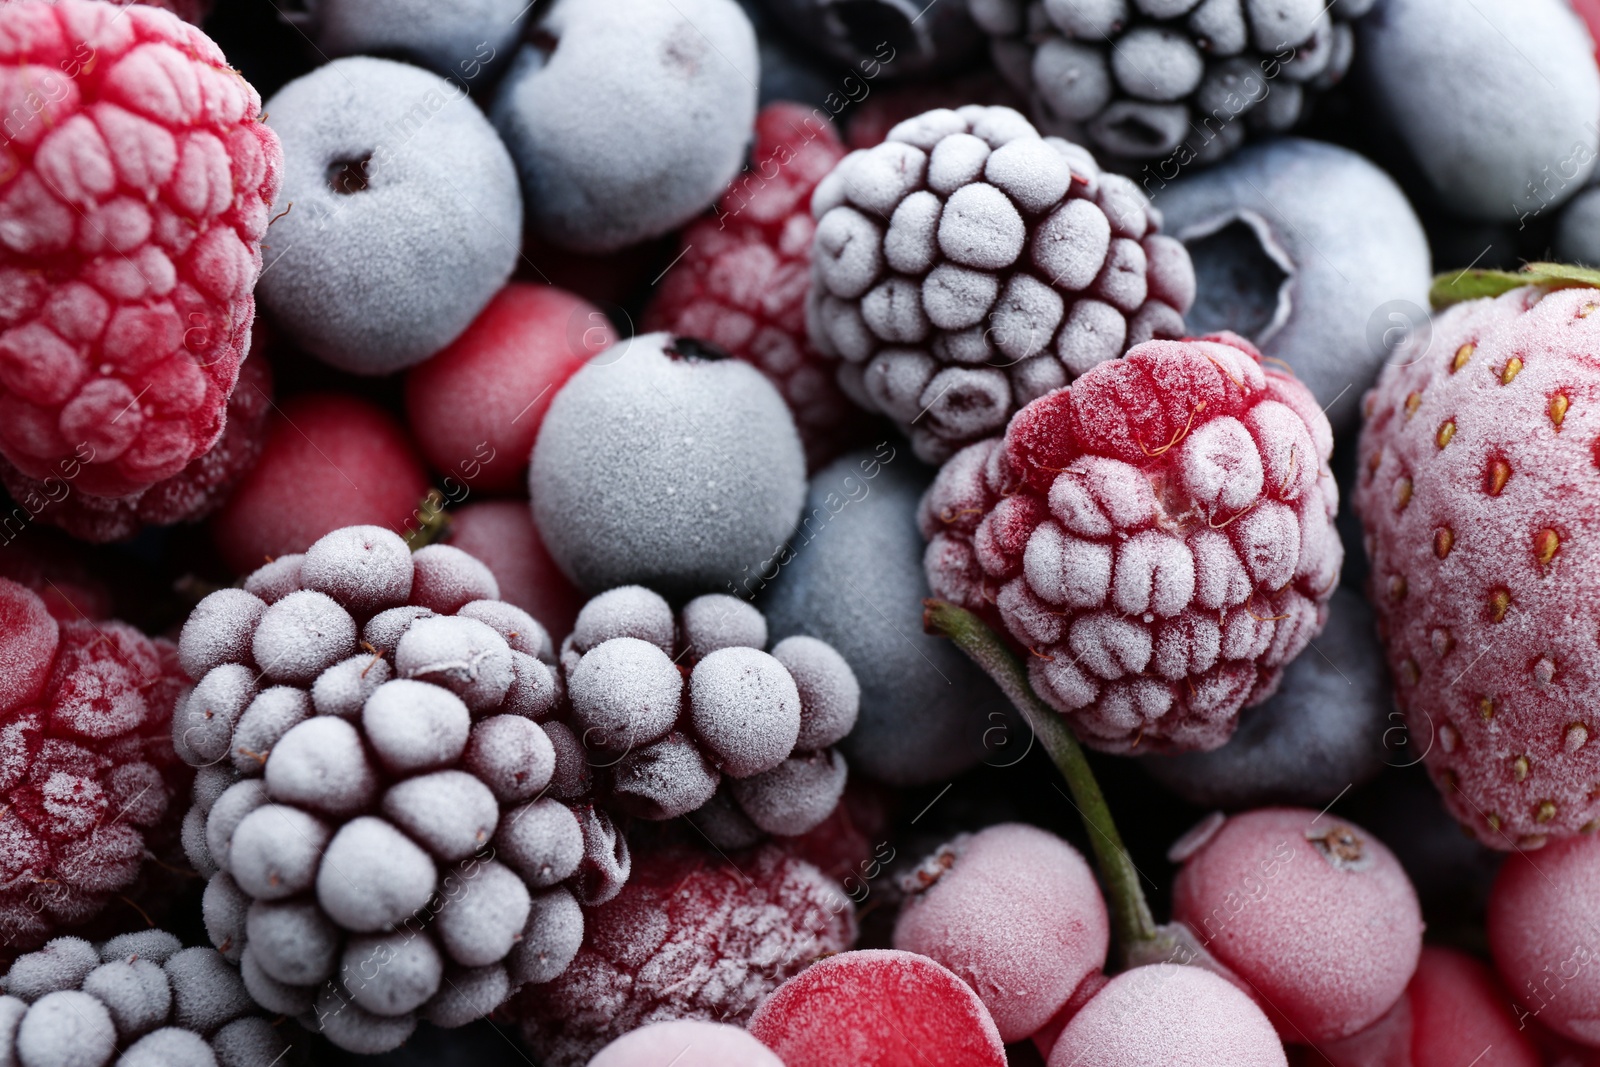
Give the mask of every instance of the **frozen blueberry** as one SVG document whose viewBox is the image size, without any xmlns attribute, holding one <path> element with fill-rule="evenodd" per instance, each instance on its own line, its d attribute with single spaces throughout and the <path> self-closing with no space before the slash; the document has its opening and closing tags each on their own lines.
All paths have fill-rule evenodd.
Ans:
<svg viewBox="0 0 1600 1067">
<path fill-rule="evenodd" d="M 497 706 L 504 699 L 515 677 L 511 650 L 504 638 L 491 627 L 474 619 L 455 616 L 438 616 L 415 621 L 401 639 L 395 653 L 396 668 L 401 677 L 432 683 L 457 694 L 471 711 L 479 711 Z"/>
<path fill-rule="evenodd" d="M 733 0 L 680 0 L 664 5 L 641 0 L 556 0 L 531 27 L 534 42 L 519 52 L 498 92 L 493 109 L 494 122 L 517 161 L 532 229 L 556 245 L 587 253 L 612 251 L 665 233 L 685 223 L 714 200 L 741 167 L 754 124 L 759 73 L 755 37 L 746 16 Z"/>
<path fill-rule="evenodd" d="M 333 61 L 288 84 L 268 101 L 265 111 L 284 148 L 282 181 L 259 291 L 275 320 L 299 345 L 334 366 L 359 374 L 386 374 L 428 358 L 460 334 L 508 278 L 518 256 L 523 212 L 515 167 L 492 127 L 460 87 L 412 65 L 354 56 Z"/>
<path fill-rule="evenodd" d="M 1198 290 L 1186 321 L 1195 336 L 1230 330 L 1252 340 L 1267 357 L 1285 362 L 1324 406 L 1336 432 L 1358 423 L 1359 400 L 1386 360 L 1412 360 L 1426 335 L 1432 262 L 1425 232 L 1404 195 L 1389 176 L 1347 148 L 1288 137 L 1248 147 L 1222 165 L 1181 178 L 1156 194 L 1168 230 L 1188 246 Z"/>
<path fill-rule="evenodd" d="M 780 395 L 765 377 L 744 361 L 706 357 L 708 351 L 659 332 L 635 338 L 583 367 L 553 399 L 533 452 L 529 480 L 534 519 L 554 560 L 579 585 L 593 592 L 637 581 L 672 597 L 718 589 L 760 570 L 792 532 L 804 494 L 804 454 L 791 416 Z"/>
<path fill-rule="evenodd" d="M 1387 0 L 1359 24 L 1360 74 L 1368 97 L 1392 125 L 1444 207 L 1458 214 L 1491 221 L 1511 221 L 1563 201 L 1578 192 L 1594 169 L 1600 138 L 1593 116 L 1600 110 L 1600 80 L 1591 39 L 1577 15 L 1562 0 L 1532 0 L 1512 6 L 1492 5 L 1465 12 L 1451 0 Z"/>
<path fill-rule="evenodd" d="M 1384 733 L 1392 725 L 1382 650 L 1375 636 L 1371 612 L 1361 596 L 1342 587 L 1333 594 L 1327 626 L 1319 637 L 1287 667 L 1277 693 L 1263 704 L 1244 711 L 1232 740 L 1215 751 L 1143 757 L 1142 764 L 1153 777 L 1191 803 L 1202 807 L 1236 809 L 1274 804 L 1289 804 L 1322 807 L 1348 786 L 1364 784 L 1382 768 L 1386 755 Z"/>
<path fill-rule="evenodd" d="M 752 647 L 719 649 L 698 662 L 689 678 L 690 717 L 701 743 L 719 766 L 734 778 L 743 778 L 769 771 L 780 764 L 794 748 L 801 721 L 800 695 L 792 676 L 775 657 Z"/>
<path fill-rule="evenodd" d="M 319 51 L 329 56 L 368 55 L 397 55 L 413 60 L 445 77 L 470 86 L 499 58 L 509 54 L 521 33 L 531 6 L 523 0 L 314 0 L 301 11 L 285 15 L 314 41 Z"/>
<path fill-rule="evenodd" d="M 653 644 L 669 656 L 673 654 L 675 643 L 675 623 L 672 609 L 660 594 L 641 586 L 629 585 L 608 590 L 587 601 L 579 611 L 571 638 L 573 649 L 582 654 L 615 637 L 633 637 Z"/>
<path fill-rule="evenodd" d="M 740 592 L 762 595 L 761 603 L 774 636 L 809 635 L 830 644 L 848 663 L 860 687 L 859 718 L 841 746 L 852 766 L 896 786 L 942 781 L 985 758 L 999 765 L 1020 757 L 1027 747 L 1024 730 L 1011 721 L 1005 700 L 983 674 L 951 644 L 922 633 L 922 602 L 929 594 L 922 564 L 923 543 L 916 522 L 916 508 L 930 474 L 907 453 L 884 445 L 876 455 L 861 453 L 845 456 L 815 476 L 802 518 L 777 577 L 750 577 Z"/>
<path fill-rule="evenodd" d="M 858 69 L 850 74 L 858 79 L 864 73 L 868 78 L 921 75 L 952 70 L 966 64 L 980 48 L 982 39 L 962 4 L 921 4 L 905 0 L 761 0 L 763 6 L 791 37 L 832 60 Z"/>
</svg>

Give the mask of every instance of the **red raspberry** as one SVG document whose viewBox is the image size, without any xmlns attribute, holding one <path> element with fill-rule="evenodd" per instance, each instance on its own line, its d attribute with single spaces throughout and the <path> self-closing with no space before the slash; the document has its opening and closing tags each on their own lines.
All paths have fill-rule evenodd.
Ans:
<svg viewBox="0 0 1600 1067">
<path fill-rule="evenodd" d="M 530 990 L 512 1003 L 523 1020 L 523 1031 L 539 1062 L 547 1067 L 576 1067 L 621 1034 L 655 1021 L 690 1017 L 742 1024 L 770 992 L 817 957 L 848 949 L 856 936 L 853 907 L 818 869 L 770 845 L 732 861 L 688 850 L 636 855 L 631 880 L 611 903 L 585 910 L 586 939 L 575 960 L 558 979 Z"/>
<path fill-rule="evenodd" d="M 162 10 L 84 0 L 13 0 L 0 10 L 0 174 L 0 452 L 30 478 L 60 477 L 70 464 L 78 490 L 100 496 L 127 496 L 173 476 L 217 441 L 254 317 L 252 287 L 261 267 L 260 245 L 278 183 L 281 152 L 276 136 L 257 120 L 261 99 L 204 33 Z"/>
<path fill-rule="evenodd" d="M 150 639 L 122 622 L 54 621 L 41 598 L 15 583 L 0 578 L 0 944 L 10 949 L 35 948 L 65 929 L 85 923 L 134 882 L 146 857 L 150 836 L 175 837 L 177 808 L 172 802 L 187 788 L 192 772 L 176 758 L 171 738 L 171 712 L 186 683 L 171 642 Z"/>
<path fill-rule="evenodd" d="M 833 369 L 806 337 L 805 313 L 814 225 L 809 208 L 812 190 L 846 153 L 836 130 L 812 108 L 781 102 L 766 106 L 757 117 L 754 161 L 718 202 L 715 218 L 699 219 L 684 232 L 682 260 L 668 270 L 659 292 L 644 314 L 643 331 L 663 330 L 705 340 L 758 367 L 775 384 L 793 412 L 813 470 L 851 443 L 842 432 L 845 424 L 861 418 L 837 386 Z"/>
<path fill-rule="evenodd" d="M 1355 500 L 1371 565 L 1369 593 L 1410 732 L 1451 812 L 1491 848 L 1534 848 L 1549 839 L 1600 828 L 1600 690 L 1595 643 L 1600 627 L 1600 491 L 1597 410 L 1588 403 L 1599 395 L 1600 294 L 1585 288 L 1549 293 L 1525 288 L 1453 307 L 1434 320 L 1431 349 L 1415 363 L 1388 366 L 1366 399 Z"/>
<path fill-rule="evenodd" d="M 999 619 L 1017 642 L 1030 650 L 1030 678 L 1040 696 L 1070 718 L 1088 745 L 1108 751 L 1214 749 L 1232 735 L 1239 709 L 1273 694 L 1283 669 L 1321 629 L 1342 562 L 1342 547 L 1332 523 L 1338 492 L 1329 467 L 1332 431 L 1309 391 L 1287 372 L 1263 366 L 1259 353 L 1234 334 L 1199 340 L 1149 342 L 1094 368 L 1068 386 L 1033 401 L 1013 418 L 1005 435 L 967 447 L 948 462 L 922 501 L 918 519 L 929 546 L 924 560 L 933 594 Z"/>
<path fill-rule="evenodd" d="M 240 363 L 238 383 L 228 399 L 225 431 L 212 447 L 177 474 L 129 497 L 103 497 L 71 492 L 70 483 L 61 478 L 33 479 L 0 457 L 0 479 L 14 499 L 43 522 L 57 526 L 79 540 L 100 543 L 130 539 L 144 526 L 161 526 L 200 521 L 218 508 L 237 482 L 257 462 L 262 449 L 266 419 L 271 407 L 272 376 L 269 364 L 260 356 Z"/>
</svg>

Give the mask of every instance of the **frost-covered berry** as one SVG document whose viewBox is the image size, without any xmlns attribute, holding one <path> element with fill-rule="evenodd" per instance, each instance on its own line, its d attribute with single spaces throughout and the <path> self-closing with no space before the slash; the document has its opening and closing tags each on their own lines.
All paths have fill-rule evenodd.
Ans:
<svg viewBox="0 0 1600 1067">
<path fill-rule="evenodd" d="M 1010 416 L 1025 404 L 1146 340 L 1183 335 L 1183 315 L 1194 299 L 1196 278 L 1183 245 L 1160 233 L 1160 216 L 1132 180 L 1100 170 L 1090 153 L 1069 141 L 1045 137 L 1011 108 L 970 105 L 957 111 L 933 110 L 898 124 L 881 145 L 849 154 L 818 186 L 811 203 L 816 222 L 808 313 L 810 339 L 826 354 L 840 358 L 839 382 L 858 404 L 887 415 L 910 436 L 921 459 L 940 463 L 963 445 L 1002 430 Z"/>
<path fill-rule="evenodd" d="M 532 38 L 511 64 L 494 100 L 493 119 L 519 168 L 531 228 L 550 243 L 584 253 L 609 252 L 656 237 L 689 221 L 721 192 L 743 162 L 756 110 L 758 68 L 755 37 L 745 13 L 731 0 L 679 0 L 669 7 L 639 0 L 563 0 L 545 9 L 530 28 Z"/>
<path fill-rule="evenodd" d="M 251 290 L 261 270 L 261 243 L 279 182 L 282 156 L 275 135 L 259 121 L 261 99 L 204 32 L 147 5 L 119 8 L 81 0 L 28 0 L 0 6 L 0 39 L 10 43 L 0 64 L 6 84 L 6 180 L 0 198 L 0 428 L 0 453 L 28 478 L 71 482 L 74 490 L 102 497 L 127 497 L 175 476 L 217 442 L 249 339 L 255 308 Z"/>
<path fill-rule="evenodd" d="M 1417 964 L 1423 926 L 1416 894 L 1395 856 L 1371 834 L 1334 816 L 1308 810 L 1281 808 L 1256 810 L 1224 820 L 1214 817 L 1174 846 L 1173 860 L 1184 863 L 1173 888 L 1173 918 L 1187 925 L 1216 960 L 1237 974 L 1258 998 L 1285 1041 L 1312 1044 L 1354 1035 L 1381 1017 L 1403 993 Z"/>
<path fill-rule="evenodd" d="M 976 834 L 957 837 L 903 876 L 908 894 L 894 929 L 894 947 L 932 957 L 964 980 L 984 1002 L 1004 1041 L 1017 1042 L 1039 1031 L 1072 997 L 1084 982 L 1104 970 L 1110 929 L 1106 908 L 1089 866 L 1073 847 L 1048 832 L 1019 823 L 990 826 Z"/>
<path fill-rule="evenodd" d="M 126 1067 L 248 1067 L 305 1062 L 310 1038 L 291 1021 L 271 1025 L 251 1000 L 238 973 L 213 948 L 183 948 L 177 936 L 153 929 L 120 936 L 96 945 L 75 937 L 56 938 L 38 951 L 19 956 L 0 980 L 0 1063 L 22 1067 Z"/>
<path fill-rule="evenodd" d="M 1150 342 L 1024 408 L 1002 436 L 970 446 L 946 465 L 923 500 L 918 518 L 929 543 L 924 562 L 934 594 L 1000 620 L 1014 641 L 1030 650 L 1029 675 L 1039 696 L 1070 718 L 1087 744 L 1109 751 L 1215 749 L 1231 736 L 1239 709 L 1273 694 L 1283 669 L 1321 629 L 1344 552 L 1333 524 L 1338 492 L 1328 464 L 1333 434 L 1313 397 L 1291 374 L 1269 366 L 1240 338 L 1224 335 L 1208 340 Z"/>
<path fill-rule="evenodd" d="M 504 601 L 531 613 L 551 634 L 569 634 L 584 598 L 553 560 L 532 520 L 527 500 L 491 500 L 471 503 L 452 512 L 448 543 L 481 560 L 493 573 Z"/>
<path fill-rule="evenodd" d="M 417 0 L 320 0 L 303 8 L 291 8 L 282 15 L 309 37 L 323 57 L 357 55 L 401 55 L 461 85 L 469 86 L 496 62 L 509 54 L 523 29 L 529 7 L 514 0 L 455 0 L 445 3 Z"/>
<path fill-rule="evenodd" d="M 58 932 L 90 921 L 118 896 L 146 897 L 136 884 L 147 857 L 161 859 L 172 851 L 191 771 L 175 756 L 171 733 L 175 707 L 187 699 L 177 651 L 168 641 L 149 638 L 123 622 L 56 621 L 38 595 L 8 579 L 0 579 L 0 810 L 6 811 L 0 830 L 0 953 L 36 948 Z"/>
<path fill-rule="evenodd" d="M 379 527 L 333 530 L 290 564 L 276 563 L 201 602 L 185 630 L 179 656 L 200 679 L 173 722 L 177 747 L 200 771 L 184 829 L 184 848 L 195 868 L 210 877 L 202 900 L 206 930 L 262 1008 L 302 1018 L 347 1051 L 377 1053 L 397 1046 L 422 1019 L 449 1028 L 483 1017 L 526 983 L 549 982 L 571 962 L 584 932 L 580 901 L 594 906 L 617 895 L 630 872 L 631 854 L 608 813 L 590 803 L 582 749 L 560 722 L 540 723 L 558 711 L 557 680 L 540 656 L 554 659 L 544 627 L 518 608 L 491 599 L 495 584 L 484 567 L 457 549 L 437 546 L 411 554 L 397 536 Z"/>
<path fill-rule="evenodd" d="M 631 882 L 610 903 L 583 910 L 584 939 L 566 973 L 549 984 L 527 990 L 510 1005 L 538 1062 L 549 1067 L 581 1067 L 606 1044 L 646 1023 L 667 1019 L 695 1019 L 742 1025 L 770 992 L 817 957 L 847 949 L 856 936 L 853 906 L 817 868 L 770 845 L 741 856 L 737 864 L 703 851 L 665 851 L 641 855 Z"/>
<path fill-rule="evenodd" d="M 1510 856 L 1502 867 L 1490 897 L 1487 921 L 1489 942 L 1499 974 L 1511 992 L 1539 1022 L 1562 1035 L 1590 1047 L 1600 1047 L 1600 981 L 1595 970 L 1594 898 L 1600 879 L 1600 843 L 1592 834 L 1557 842 L 1540 851 Z"/>
<path fill-rule="evenodd" d="M 837 954 L 817 962 L 783 984 L 763 1002 L 750 1021 L 750 1032 L 780 1056 L 786 1067 L 823 1067 L 846 1062 L 872 1067 L 916 1063 L 929 1049 L 938 1049 L 941 1061 L 979 1067 L 1002 1067 L 1007 1061 L 1002 1039 L 982 1000 L 960 978 L 931 958 L 907 951 L 862 950 Z"/>
<path fill-rule="evenodd" d="M 1313 98 L 1343 80 L 1355 53 L 1352 22 L 1373 7 L 1373 0 L 1271 0 L 1072 0 L 1031 6 L 1019 0 L 967 0 L 971 16 L 990 37 L 995 67 L 1030 100 L 1033 115 L 1043 128 L 1082 140 L 1132 168 L 1143 162 L 1142 180 L 1168 178 L 1179 168 L 1195 162 L 1216 162 L 1240 147 L 1248 137 L 1282 133 L 1295 126 Z"/>
<path fill-rule="evenodd" d="M 618 808 L 647 819 L 664 820 L 699 811 L 727 784 L 727 796 L 760 831 L 791 837 L 811 830 L 834 811 L 848 776 L 844 758 L 833 747 L 856 722 L 862 691 L 845 659 L 818 638 L 792 637 L 765 652 L 769 632 L 764 616 L 747 602 L 720 593 L 691 599 L 676 616 L 661 595 L 640 586 L 625 586 L 595 597 L 580 612 L 575 630 L 563 643 L 560 657 L 567 698 L 565 715 L 573 742 Z"/>
<path fill-rule="evenodd" d="M 405 63 L 358 56 L 335 60 L 281 88 L 266 105 L 270 124 L 284 143 L 283 181 L 273 211 L 279 215 L 260 292 L 274 319 L 297 344 L 333 366 L 359 374 L 384 375 L 427 359 L 462 333 L 508 278 L 519 254 L 522 203 L 512 160 L 487 120 L 457 84 Z"/>
<path fill-rule="evenodd" d="M 658 333 L 639 336 L 612 348 L 579 371 L 553 399 L 532 454 L 529 483 L 534 518 L 550 554 L 577 585 L 593 593 L 634 581 L 671 595 L 691 596 L 737 579 L 741 568 L 757 568 L 774 555 L 795 527 L 804 493 L 805 459 L 789 411 L 771 383 L 745 362 L 721 357 L 695 342 Z"/>
<path fill-rule="evenodd" d="M 775 1054 L 740 1027 L 725 1023 L 692 1019 L 678 1019 L 649 1023 L 623 1035 L 607 1045 L 589 1061 L 589 1067 L 654 1067 L 692 1048 L 698 1067 L 785 1067 Z"/>
</svg>

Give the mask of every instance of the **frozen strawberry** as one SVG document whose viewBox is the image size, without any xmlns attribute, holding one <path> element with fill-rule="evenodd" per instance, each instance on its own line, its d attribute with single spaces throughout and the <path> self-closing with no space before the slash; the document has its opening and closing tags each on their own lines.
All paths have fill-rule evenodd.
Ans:
<svg viewBox="0 0 1600 1067">
<path fill-rule="evenodd" d="M 506 492 L 520 488 L 537 433 L 554 394 L 585 361 L 615 341 L 617 335 L 604 313 L 588 302 L 554 287 L 512 283 L 501 290 L 463 333 L 445 349 L 406 373 L 406 404 L 410 428 L 427 461 L 446 478 L 446 495 L 467 491 Z"/>
<path fill-rule="evenodd" d="M 145 527 L 199 521 L 218 509 L 227 495 L 262 454 L 267 418 L 272 405 L 272 377 L 270 365 L 259 355 L 240 364 L 238 381 L 228 401 L 225 430 L 212 447 L 175 475 L 129 497 L 103 497 L 73 491 L 70 481 L 59 477 L 32 479 L 0 457 L 0 477 L 10 494 L 44 522 L 61 528 L 77 539 L 97 543 L 126 540 Z"/>
<path fill-rule="evenodd" d="M 186 685 L 173 644 L 148 638 L 123 622 L 54 621 L 41 598 L 15 583 L 0 578 L 0 783 L 0 946 L 11 950 L 37 947 L 62 930 L 86 923 L 135 882 L 155 838 L 174 835 L 178 814 L 176 801 L 193 775 L 174 754 L 171 732 L 172 711 Z"/>
<path fill-rule="evenodd" d="M 1355 499 L 1371 564 L 1368 593 L 1377 611 L 1398 707 L 1448 807 L 1481 841 L 1495 849 L 1526 848 L 1600 826 L 1600 680 L 1594 643 L 1600 630 L 1600 457 L 1600 375 L 1592 356 L 1600 341 L 1600 293 L 1586 287 L 1548 293 L 1522 287 L 1495 298 L 1458 304 L 1436 318 L 1430 348 L 1419 360 L 1389 365 L 1366 398 Z"/>
<path fill-rule="evenodd" d="M 811 192 L 846 153 L 833 126 L 813 108 L 781 102 L 768 105 L 758 116 L 753 160 L 713 209 L 715 217 L 699 220 L 684 232 L 682 257 L 670 268 L 645 313 L 643 330 L 664 330 L 706 341 L 758 367 L 777 387 L 792 410 L 813 469 L 850 444 L 848 424 L 861 419 L 834 381 L 833 365 L 807 340 L 804 305 L 810 282 L 811 241 L 816 228 L 809 209 Z"/>
<path fill-rule="evenodd" d="M 733 861 L 696 852 L 665 852 L 637 856 L 631 880 L 612 902 L 585 911 L 586 936 L 575 960 L 561 976 L 512 1002 L 537 1060 L 548 1067 L 576 1067 L 620 1035 L 655 1020 L 687 1018 L 742 1024 L 771 992 L 817 957 L 848 949 L 855 937 L 854 909 L 833 884 L 814 867 L 769 846 Z M 789 1067 L 803 1067 L 779 1048 L 778 1053 Z"/>
<path fill-rule="evenodd" d="M 401 533 L 418 527 L 418 508 L 428 489 L 427 474 L 405 432 L 389 414 L 367 402 L 345 394 L 313 394 L 294 398 L 271 415 L 261 456 L 212 521 L 212 536 L 223 559 L 237 573 L 248 573 L 272 558 L 303 551 L 327 532 L 349 525 L 376 524 Z"/>
<path fill-rule="evenodd" d="M 938 1062 L 949 1067 L 1004 1067 L 1007 1058 L 1000 1035 L 980 998 L 954 974 L 930 958 L 904 951 L 865 950 L 842 953 L 819 961 L 779 987 L 750 1020 L 750 1032 L 778 1054 L 787 1067 L 827 1067 L 848 1062 L 866 1067 L 895 1067 L 920 1063 L 930 1050 L 937 1050 Z"/>
<path fill-rule="evenodd" d="M 0 6 L 0 90 L 8 120 L 0 170 L 7 178 L 0 190 L 0 453 L 30 478 L 62 477 L 69 464 L 78 490 L 107 498 L 132 494 L 176 475 L 218 440 L 255 313 L 252 294 L 282 158 L 278 139 L 258 119 L 261 99 L 203 32 L 156 8 L 74 0 L 20 0 Z"/>
<path fill-rule="evenodd" d="M 1040 696 L 1070 719 L 1088 745 L 1110 751 L 1215 749 L 1232 735 L 1239 710 L 1273 694 L 1283 669 L 1321 629 L 1344 554 L 1333 524 L 1338 492 L 1328 465 L 1333 440 L 1328 423 L 1308 391 L 1288 372 L 1263 364 L 1258 353 L 1239 337 L 1226 335 L 1206 340 L 1148 342 L 1026 406 L 1003 435 L 970 446 L 948 462 L 922 501 L 918 520 L 929 543 L 925 563 L 933 594 L 1000 620 L 1015 642 L 1029 649 L 1029 677 Z"/>
<path fill-rule="evenodd" d="M 484 563 L 494 575 L 503 599 L 534 615 L 553 635 L 569 634 L 585 598 L 560 571 L 544 547 L 525 500 L 472 502 L 451 512 L 449 543 Z"/>
</svg>

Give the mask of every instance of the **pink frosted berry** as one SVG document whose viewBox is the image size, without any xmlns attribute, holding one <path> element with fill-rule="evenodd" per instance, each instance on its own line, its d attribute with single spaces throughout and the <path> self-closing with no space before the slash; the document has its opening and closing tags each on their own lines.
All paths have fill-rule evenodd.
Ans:
<svg viewBox="0 0 1600 1067">
<path fill-rule="evenodd" d="M 1113 978 L 1069 1021 L 1048 1058 L 1049 1067 L 1248 1067 L 1287 1067 L 1287 1057 L 1271 1023 L 1251 999 L 1223 978 L 1198 967 L 1158 963 L 1129 970 Z"/>
<path fill-rule="evenodd" d="M 1174 858 L 1184 863 L 1173 888 L 1173 918 L 1187 925 L 1211 953 L 1254 991 L 1286 1042 L 1315 1043 L 1349 1036 L 1374 1023 L 1398 1001 L 1416 968 L 1423 926 L 1418 900 L 1406 874 L 1388 848 L 1364 830 L 1334 816 L 1300 809 L 1271 808 L 1210 820 L 1176 845 Z"/>
<path fill-rule="evenodd" d="M 679 1056 L 696 1067 L 786 1067 L 772 1052 L 741 1028 L 723 1023 L 687 1019 L 651 1023 L 620 1037 L 608 1045 L 589 1061 L 588 1067 L 658 1067 Z M 692 1060 L 685 1055 L 692 1051 Z"/>
<path fill-rule="evenodd" d="M 1015 641 L 1030 650 L 1029 675 L 1038 694 L 1070 719 L 1088 744 L 1106 751 L 1215 749 L 1232 735 L 1240 708 L 1265 700 L 1277 687 L 1283 669 L 1321 629 L 1344 554 L 1333 524 L 1338 492 L 1329 468 L 1332 429 L 1309 392 L 1290 373 L 1268 366 L 1243 339 L 1226 335 L 1204 340 L 1148 342 L 1023 408 L 1001 436 L 968 447 L 947 463 L 922 501 L 918 521 L 929 542 L 924 562 L 933 594 L 999 619 Z"/>
<path fill-rule="evenodd" d="M 817 962 L 784 984 L 762 1004 L 750 1021 L 750 1032 L 778 1054 L 786 1067 L 830 1067 L 846 1063 L 869 1067 L 897 1067 L 918 1063 L 932 1050 L 937 1050 L 938 1062 L 949 1067 L 1005 1067 L 1006 1057 L 1002 1039 L 982 1001 L 959 977 L 928 957 L 905 951 L 864 950 L 842 953 Z"/>
<path fill-rule="evenodd" d="M 534 525 L 527 501 L 493 500 L 471 503 L 451 513 L 450 544 L 481 560 L 493 573 L 504 600 L 532 614 L 551 634 L 562 635 L 570 632 L 584 598 L 554 563 Z"/>
<path fill-rule="evenodd" d="M 1596 902 L 1600 897 L 1600 839 L 1590 835 L 1556 843 L 1534 853 L 1519 853 L 1505 860 L 1490 897 L 1487 920 L 1489 940 L 1500 976 L 1527 1011 L 1517 1013 L 1520 1021 L 1530 1015 L 1557 1033 L 1591 1047 L 1600 1048 L 1600 934 L 1596 925 Z"/>
<path fill-rule="evenodd" d="M 1109 939 L 1108 913 L 1091 870 L 1077 851 L 1055 835 L 1025 824 L 1002 824 L 950 841 L 904 878 L 908 895 L 894 929 L 894 947 L 932 957 L 966 981 L 985 1003 L 1004 1041 L 1017 1042 L 1040 1030 L 1072 996 L 1084 980 L 1104 969 Z"/>
<path fill-rule="evenodd" d="M 202 31 L 157 8 L 62 0 L 22 0 L 0 6 L 7 120 L 0 213 L 0 453 L 30 478 L 67 477 L 80 491 L 106 497 L 127 496 L 174 476 L 218 441 L 255 314 L 252 288 L 261 267 L 261 246 L 283 159 L 277 137 L 259 121 L 261 99 Z"/>
</svg>

